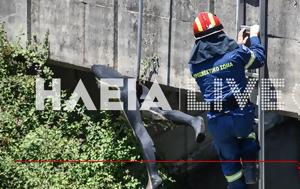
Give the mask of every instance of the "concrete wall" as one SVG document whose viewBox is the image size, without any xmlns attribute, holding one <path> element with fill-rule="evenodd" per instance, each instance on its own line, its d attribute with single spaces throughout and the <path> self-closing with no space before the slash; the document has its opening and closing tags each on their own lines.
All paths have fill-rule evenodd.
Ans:
<svg viewBox="0 0 300 189">
<path fill-rule="evenodd" d="M 44 34 L 49 31 L 51 59 L 63 63 L 67 63 L 84 67 L 89 67 L 93 64 L 102 64 L 114 67 L 124 74 L 134 76 L 134 67 L 136 63 L 138 0 L 35 0 L 27 0 L 17 1 L 1 0 L 3 10 L 0 14 L 0 19 L 6 21 L 11 39 L 15 39 L 11 36 L 18 34 L 14 26 L 22 27 L 27 35 L 38 34 L 38 38 L 41 40 Z M 155 56 L 159 57 L 160 68 L 157 75 L 154 75 L 153 80 L 156 79 L 162 84 L 178 87 L 185 87 L 187 79 L 190 78 L 187 62 L 194 42 L 192 31 L 192 23 L 198 12 L 207 10 L 208 5 L 208 1 L 188 0 L 168 0 L 166 1 L 155 0 L 151 1 L 145 1 L 144 6 L 142 53 L 143 58 Z M 235 22 L 234 16 L 226 22 L 225 26 L 229 34 L 234 34 Z M 216 11 L 224 14 L 220 14 L 221 19 L 226 16 L 226 12 L 221 11 L 223 2 L 216 3 Z M 234 2 L 227 6 L 234 10 Z M 17 19 L 8 19 L 13 16 L 18 15 Z"/>
<path fill-rule="evenodd" d="M 10 39 L 15 40 L 17 39 L 16 36 L 20 36 L 23 40 L 21 41 L 26 41 L 27 33 L 27 0 L 1 0 L 0 3 L 0 22 L 2 22 L 6 23 L 5 26 L 7 33 L 7 35 Z"/>
<path fill-rule="evenodd" d="M 300 84 L 300 63 L 299 55 L 300 49 L 300 16 L 300 1 L 289 0 L 287 1 L 274 0 L 269 4 L 268 35 L 269 33 L 268 41 L 269 45 L 268 52 L 268 65 L 269 69 L 270 77 L 277 78 L 285 78 L 285 86 L 282 97 L 283 97 L 285 104 L 285 111 L 297 112 L 298 116 L 300 115 L 300 86 L 296 86 Z"/>
<path fill-rule="evenodd" d="M 9 37 L 13 39 L 22 31 L 30 36 L 36 32 L 40 40 L 46 32 L 50 31 L 50 45 L 51 59 L 62 65 L 68 64 L 88 68 L 93 64 L 104 64 L 115 68 L 125 75 L 134 76 L 134 67 L 136 59 L 138 0 L 5 0 L 1 0 L 0 5 L 0 20 L 5 21 Z M 169 86 L 187 88 L 187 79 L 191 79 L 187 65 L 191 49 L 194 42 L 192 31 L 192 22 L 199 11 L 204 11 L 208 9 L 208 1 L 190 0 L 144 0 L 144 7 L 142 53 L 142 58 L 151 57 L 155 55 L 159 57 L 160 68 L 152 80 L 156 79 L 161 83 Z M 298 58 L 298 53 L 300 49 L 299 14 L 300 0 L 271 0 L 268 5 L 268 65 L 270 77 L 280 77 L 285 79 L 286 86 L 283 93 L 283 97 L 286 104 L 282 111 L 300 113 L 300 102 L 293 100 L 293 90 L 295 98 L 300 95 L 300 87 L 296 87 L 300 80 Z M 220 18 L 228 35 L 234 38 L 236 34 L 235 21 L 236 1 L 218 0 L 214 4 L 214 11 Z M 246 24 L 259 23 L 259 8 L 247 4 Z M 253 0 L 247 0 L 247 2 L 256 2 Z"/>
</svg>

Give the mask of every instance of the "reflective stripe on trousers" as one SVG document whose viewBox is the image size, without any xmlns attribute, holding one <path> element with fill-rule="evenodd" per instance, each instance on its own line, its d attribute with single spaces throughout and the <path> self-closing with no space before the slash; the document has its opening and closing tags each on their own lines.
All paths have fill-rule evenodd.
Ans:
<svg viewBox="0 0 300 189">
<path fill-rule="evenodd" d="M 229 183 L 232 182 L 233 182 L 239 179 L 243 176 L 242 170 L 241 170 L 236 173 L 232 175 L 227 176 L 225 175 L 226 178 Z"/>
<path fill-rule="evenodd" d="M 246 138 L 256 140 L 256 136 L 255 132 L 251 132 Z M 244 137 L 238 137 L 238 139 L 242 139 Z"/>
</svg>

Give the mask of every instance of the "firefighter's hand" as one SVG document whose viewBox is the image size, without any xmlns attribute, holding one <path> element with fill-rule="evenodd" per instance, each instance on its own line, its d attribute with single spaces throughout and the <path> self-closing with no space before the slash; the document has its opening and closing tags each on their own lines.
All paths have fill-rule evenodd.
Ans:
<svg viewBox="0 0 300 189">
<path fill-rule="evenodd" d="M 248 36 L 244 38 L 244 36 L 245 28 L 244 28 L 239 31 L 238 36 L 237 43 L 240 44 L 244 44 L 242 45 L 246 44 L 247 40 L 248 40 Z"/>
<path fill-rule="evenodd" d="M 260 28 L 259 25 L 254 25 L 250 27 L 250 37 L 254 36 L 258 36 L 259 32 L 260 32 Z"/>
</svg>

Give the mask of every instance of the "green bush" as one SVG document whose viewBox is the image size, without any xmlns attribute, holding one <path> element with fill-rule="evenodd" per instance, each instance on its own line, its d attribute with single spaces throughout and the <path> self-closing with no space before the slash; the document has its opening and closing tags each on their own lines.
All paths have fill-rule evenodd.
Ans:
<svg viewBox="0 0 300 189">
<path fill-rule="evenodd" d="M 77 105 L 74 111 L 53 111 L 50 101 L 46 101 L 44 111 L 35 111 L 35 79 L 37 75 L 48 79 L 52 78 L 53 73 L 45 64 L 48 58 L 48 51 L 47 34 L 45 40 L 41 45 L 34 41 L 25 47 L 20 46 L 19 42 L 11 43 L 7 40 L 3 25 L 0 25 L 0 32 L 0 154 L 0 188 L 51 188 L 55 189 L 64 188 L 109 188 L 118 189 L 124 188 L 131 189 L 142 188 L 142 184 L 147 180 L 143 164 L 137 165 L 140 169 L 132 171 L 132 164 L 120 163 L 19 163 L 15 160 L 39 160 L 43 159 L 74 160 L 99 160 L 128 159 L 135 160 L 140 159 L 140 152 L 131 131 L 127 127 L 119 133 L 120 127 L 127 124 L 123 117 L 119 115 L 112 115 L 106 112 L 87 112 L 82 105 Z M 62 105 L 66 100 L 68 95 L 63 91 Z M 170 180 L 165 174 L 164 179 Z"/>
</svg>

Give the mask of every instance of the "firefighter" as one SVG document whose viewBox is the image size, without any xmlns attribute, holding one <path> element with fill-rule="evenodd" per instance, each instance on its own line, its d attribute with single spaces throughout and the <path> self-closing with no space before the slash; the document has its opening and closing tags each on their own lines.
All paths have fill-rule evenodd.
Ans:
<svg viewBox="0 0 300 189">
<path fill-rule="evenodd" d="M 233 80 L 236 85 L 235 89 L 243 93 L 247 84 L 247 80 L 245 74 L 245 69 L 255 69 L 263 66 L 265 58 L 265 53 L 258 37 L 259 29 L 258 25 L 251 26 L 250 31 L 250 41 L 251 45 L 249 48 L 244 45 L 249 38 L 243 38 L 244 29 L 239 32 L 237 42 L 227 36 L 220 21 L 216 15 L 206 12 L 201 12 L 196 18 L 193 25 L 195 40 L 195 44 L 193 48 L 189 62 L 189 68 L 199 87 L 205 101 L 211 104 L 211 110 L 207 113 L 208 123 L 208 131 L 212 134 L 215 146 L 219 156 L 223 173 L 227 180 L 229 189 L 246 189 L 248 184 L 254 184 L 257 180 L 257 164 L 248 162 L 257 159 L 257 155 L 260 148 L 256 138 L 253 127 L 254 123 L 254 104 L 247 100 L 247 103 L 242 109 L 239 105 L 230 86 L 228 78 Z M 221 88 L 222 92 L 219 97 L 222 101 L 222 110 L 216 108 L 213 103 L 215 99 L 214 82 L 218 79 L 222 84 Z M 247 163 L 240 160 L 247 160 Z"/>
</svg>

